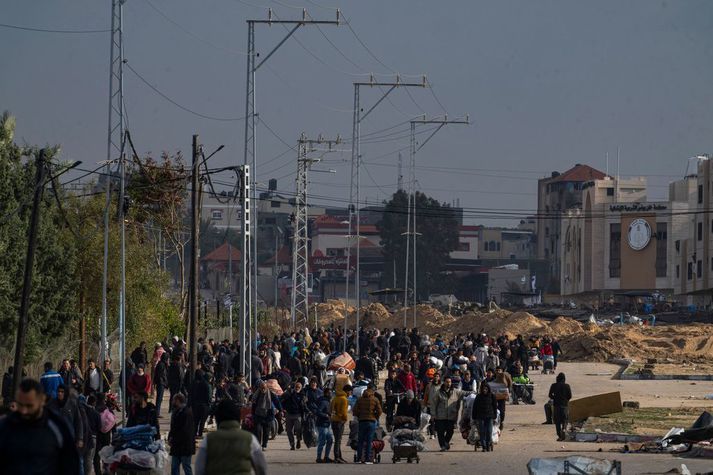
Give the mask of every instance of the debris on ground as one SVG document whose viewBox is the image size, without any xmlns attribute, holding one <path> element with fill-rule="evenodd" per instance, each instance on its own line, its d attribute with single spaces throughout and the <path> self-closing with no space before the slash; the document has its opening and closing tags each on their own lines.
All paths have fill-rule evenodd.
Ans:
<svg viewBox="0 0 713 475">
<path fill-rule="evenodd" d="M 560 473 L 578 473 L 590 475 L 606 475 L 611 473 L 621 473 L 621 462 L 603 459 L 598 459 L 576 455 L 567 457 L 549 458 L 534 458 L 529 461 L 527 466 L 529 475 L 548 475 Z M 565 461 L 571 467 L 575 467 L 577 471 L 573 470 L 565 471 Z M 620 469 L 616 471 L 617 466 Z"/>
</svg>

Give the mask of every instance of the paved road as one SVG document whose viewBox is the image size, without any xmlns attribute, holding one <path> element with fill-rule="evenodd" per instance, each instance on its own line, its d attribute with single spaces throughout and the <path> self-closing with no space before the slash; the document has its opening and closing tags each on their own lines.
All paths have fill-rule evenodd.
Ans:
<svg viewBox="0 0 713 475">
<path fill-rule="evenodd" d="M 536 385 L 536 405 L 507 406 L 505 428 L 500 442 L 492 453 L 474 452 L 457 433 L 454 437 L 454 448 L 446 453 L 440 453 L 436 440 L 428 441 L 427 446 L 430 451 L 421 453 L 421 461 L 418 465 L 401 462 L 392 465 L 388 442 L 382 456 L 382 464 L 371 466 L 352 464 L 335 466 L 315 464 L 316 448 L 290 451 L 286 436 L 279 436 L 269 444 L 267 455 L 271 474 L 287 474 L 294 475 L 337 472 L 343 474 L 370 472 L 400 474 L 444 472 L 444 468 L 462 473 L 475 471 L 496 474 L 527 474 L 527 461 L 535 457 L 554 457 L 580 454 L 595 457 L 622 460 L 624 474 L 664 473 L 685 463 L 692 473 L 713 471 L 713 460 L 675 458 L 669 455 L 625 454 L 611 452 L 621 448 L 621 444 L 606 444 L 557 442 L 553 426 L 540 424 L 545 420 L 541 404 L 546 400 L 545 394 L 554 379 L 553 375 L 532 375 Z M 654 381 L 641 382 L 612 380 L 611 375 L 617 370 L 616 366 L 590 363 L 574 364 L 563 364 L 560 369 L 566 373 L 575 398 L 606 392 L 620 390 L 624 400 L 638 400 L 644 406 L 672 407 L 681 405 L 713 407 L 713 401 L 703 401 L 703 395 L 713 392 L 713 383 L 701 383 Z M 342 450 L 347 460 L 353 460 L 353 451 L 347 447 Z"/>
</svg>

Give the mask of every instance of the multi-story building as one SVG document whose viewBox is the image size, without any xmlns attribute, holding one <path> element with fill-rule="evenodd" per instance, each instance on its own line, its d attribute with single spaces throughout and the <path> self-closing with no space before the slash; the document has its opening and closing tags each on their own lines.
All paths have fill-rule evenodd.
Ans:
<svg viewBox="0 0 713 475">
<path fill-rule="evenodd" d="M 675 242 L 687 233 L 686 212 L 688 208 L 685 192 L 672 193 L 667 201 L 646 201 L 646 182 L 645 178 L 619 179 L 605 177 L 583 183 L 581 187 L 583 204 L 565 210 L 560 221 L 562 236 L 559 246 L 560 264 L 559 274 L 561 294 L 587 300 L 594 304 L 602 303 L 613 295 L 631 291 L 658 293 L 673 295 L 675 291 L 675 276 L 680 273 Z"/>
<path fill-rule="evenodd" d="M 537 257 L 548 261 L 550 265 L 549 273 L 551 281 L 542 283 L 548 293 L 559 293 L 560 277 L 559 272 L 560 268 L 561 230 L 561 218 L 564 211 L 582 205 L 582 187 L 584 183 L 594 180 L 600 180 L 605 177 L 605 173 L 586 165 L 578 164 L 563 173 L 555 172 L 549 177 L 538 180 L 538 200 L 537 241 Z"/>
<path fill-rule="evenodd" d="M 675 277 L 674 282 L 675 292 L 684 303 L 705 307 L 713 306 L 713 215 L 711 211 L 713 204 L 713 157 L 702 155 L 697 158 L 697 164 L 695 173 L 669 185 L 670 194 L 687 203 L 687 212 L 676 217 L 683 223 L 684 232 L 674 238 Z"/>
</svg>

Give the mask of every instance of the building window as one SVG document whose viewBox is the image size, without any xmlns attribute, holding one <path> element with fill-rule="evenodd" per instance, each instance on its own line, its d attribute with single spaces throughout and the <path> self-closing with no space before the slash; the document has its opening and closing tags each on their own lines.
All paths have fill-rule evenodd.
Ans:
<svg viewBox="0 0 713 475">
<path fill-rule="evenodd" d="M 676 265 L 676 278 L 679 279 L 680 277 L 680 265 Z M 712 262 L 713 264 L 713 260 L 712 258 Z"/>
<path fill-rule="evenodd" d="M 607 187 L 606 192 L 607 196 L 614 196 L 614 188 L 612 187 L 608 188 Z"/>
<path fill-rule="evenodd" d="M 698 222 L 697 225 L 697 239 L 698 241 L 702 241 L 703 233 L 703 224 L 702 222 Z"/>
<path fill-rule="evenodd" d="M 687 280 L 692 280 L 693 272 L 693 265 L 690 261 L 687 266 Z"/>
<path fill-rule="evenodd" d="M 659 222 L 660 223 L 656 223 L 656 259 L 655 263 L 656 273 L 656 277 L 666 277 L 667 273 L 667 224 Z"/>
<path fill-rule="evenodd" d="M 496 250 L 499 251 L 500 251 L 501 246 L 500 242 L 496 242 Z"/>
<path fill-rule="evenodd" d="M 223 214 L 222 210 L 212 210 L 211 213 L 211 219 L 214 220 L 222 220 L 223 218 Z"/>
<path fill-rule="evenodd" d="M 610 226 L 610 247 L 609 272 L 610 278 L 616 278 L 620 277 L 621 255 L 621 225 L 618 223 L 612 223 Z"/>
<path fill-rule="evenodd" d="M 279 201 L 271 200 L 271 207 L 274 208 L 279 208 L 281 206 L 281 202 Z"/>
<path fill-rule="evenodd" d="M 697 262 L 697 268 L 696 273 L 698 278 L 702 278 L 702 262 L 703 261 L 699 260 Z"/>
<path fill-rule="evenodd" d="M 458 249 L 456 250 L 463 252 L 469 252 L 470 250 L 470 243 L 468 242 L 459 242 Z"/>
<path fill-rule="evenodd" d="M 549 232 L 549 227 L 546 227 L 545 230 L 545 237 L 549 237 L 550 231 Z"/>
<path fill-rule="evenodd" d="M 511 260 L 515 260 L 516 259 L 516 255 L 514 254 L 510 254 L 510 258 Z"/>
<path fill-rule="evenodd" d="M 699 204 L 703 203 L 703 185 L 698 185 L 697 196 L 697 203 Z"/>
<path fill-rule="evenodd" d="M 675 243 L 675 249 L 678 255 L 679 252 L 680 254 L 680 240 L 676 240 Z"/>
</svg>

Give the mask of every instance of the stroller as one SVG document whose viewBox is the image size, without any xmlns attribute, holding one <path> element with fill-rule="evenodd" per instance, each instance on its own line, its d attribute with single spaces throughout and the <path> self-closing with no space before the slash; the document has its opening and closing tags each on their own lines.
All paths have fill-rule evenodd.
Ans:
<svg viewBox="0 0 713 475">
<path fill-rule="evenodd" d="M 542 374 L 554 374 L 554 356 L 552 355 L 544 355 L 543 358 Z"/>
<path fill-rule="evenodd" d="M 372 463 L 381 463 L 381 451 L 385 448 L 384 437 L 384 430 L 377 424 L 375 434 L 372 443 Z M 353 419 L 349 423 L 349 430 L 348 443 L 351 449 L 354 450 L 354 463 L 358 463 L 357 457 L 358 443 L 358 421 Z"/>
</svg>

